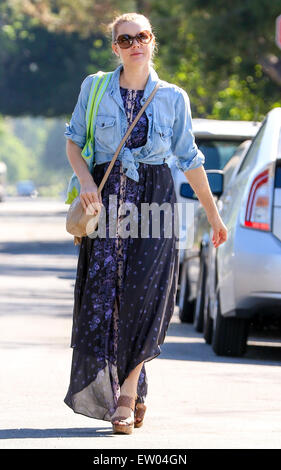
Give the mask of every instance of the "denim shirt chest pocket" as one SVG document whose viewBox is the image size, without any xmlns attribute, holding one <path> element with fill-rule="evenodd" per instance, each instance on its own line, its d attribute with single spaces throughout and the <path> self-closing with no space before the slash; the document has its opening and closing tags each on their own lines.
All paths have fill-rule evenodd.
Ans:
<svg viewBox="0 0 281 470">
<path fill-rule="evenodd" d="M 156 122 L 154 122 L 153 129 L 154 129 L 153 136 L 153 145 L 154 149 L 153 149 L 155 153 L 160 153 L 162 157 L 163 156 L 165 155 L 162 155 L 168 152 L 169 153 L 171 145 L 171 139 L 173 135 L 173 130 L 172 126 L 166 125 Z"/>
<path fill-rule="evenodd" d="M 95 132 L 95 147 L 97 151 L 104 152 L 113 152 L 117 149 L 115 149 L 117 138 L 117 124 L 115 116 L 101 115 L 97 115 L 96 121 Z"/>
</svg>

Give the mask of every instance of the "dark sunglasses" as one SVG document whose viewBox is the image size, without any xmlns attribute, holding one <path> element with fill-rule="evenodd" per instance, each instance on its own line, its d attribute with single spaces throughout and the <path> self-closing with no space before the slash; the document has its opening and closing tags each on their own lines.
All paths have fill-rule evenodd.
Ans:
<svg viewBox="0 0 281 470">
<path fill-rule="evenodd" d="M 146 30 L 139 33 L 135 36 L 134 37 L 128 34 L 122 34 L 118 36 L 114 43 L 119 45 L 121 49 L 126 49 L 131 47 L 133 43 L 134 39 L 135 39 L 141 44 L 149 44 L 153 38 L 153 34 L 149 31 L 146 31 Z"/>
</svg>

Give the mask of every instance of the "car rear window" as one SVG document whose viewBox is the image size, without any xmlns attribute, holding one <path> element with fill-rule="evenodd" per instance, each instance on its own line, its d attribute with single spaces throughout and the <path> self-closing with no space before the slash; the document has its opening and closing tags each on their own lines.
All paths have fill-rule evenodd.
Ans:
<svg viewBox="0 0 281 470">
<path fill-rule="evenodd" d="M 222 170 L 227 163 L 233 155 L 237 148 L 243 141 L 237 140 L 233 141 L 227 140 L 228 141 L 221 140 L 217 140 L 209 139 L 211 140 L 204 139 L 200 139 L 196 139 L 196 143 L 198 147 L 202 152 L 205 156 L 205 161 L 204 166 L 205 170 L 212 169 L 217 169 Z"/>
</svg>

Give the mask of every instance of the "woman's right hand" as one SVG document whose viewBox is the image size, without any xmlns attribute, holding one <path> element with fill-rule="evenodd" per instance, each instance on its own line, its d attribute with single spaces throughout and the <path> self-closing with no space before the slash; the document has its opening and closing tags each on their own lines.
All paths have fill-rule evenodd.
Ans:
<svg viewBox="0 0 281 470">
<path fill-rule="evenodd" d="M 88 180 L 80 182 L 80 200 L 83 207 L 85 211 L 89 214 L 96 215 L 101 209 L 102 205 L 102 201 L 101 194 L 98 194 L 98 188 L 91 175 Z"/>
</svg>

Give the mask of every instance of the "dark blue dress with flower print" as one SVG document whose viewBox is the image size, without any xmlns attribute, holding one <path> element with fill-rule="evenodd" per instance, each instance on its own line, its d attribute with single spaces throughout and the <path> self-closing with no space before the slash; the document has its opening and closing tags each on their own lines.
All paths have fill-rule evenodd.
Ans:
<svg viewBox="0 0 281 470">
<path fill-rule="evenodd" d="M 71 343 L 73 351 L 69 389 L 63 401 L 75 412 L 93 418 L 109 421 L 116 408 L 121 386 L 132 370 L 140 363 L 144 361 L 140 374 L 137 388 L 138 402 L 145 402 L 148 389 L 145 363 L 161 354 L 160 346 L 164 341 L 174 309 L 178 278 L 179 260 L 177 244 L 178 217 L 175 204 L 177 200 L 172 175 L 167 163 L 156 165 L 141 163 L 138 170 L 140 176 L 139 183 L 125 176 L 120 159 L 116 160 L 102 191 L 102 199 L 107 217 L 109 213 L 109 196 L 116 194 L 118 209 L 122 203 L 133 203 L 138 209 L 134 214 L 138 229 L 138 237 L 121 237 L 118 231 L 123 219 L 130 214 L 130 210 L 125 214 L 116 214 L 116 237 L 108 236 L 108 224 L 106 237 L 83 237 L 80 246 L 74 293 L 73 321 Z M 170 203 L 172 217 L 169 224 L 165 223 L 165 230 L 170 227 L 170 237 L 164 230 L 164 217 L 158 219 L 160 228 L 158 235 L 152 234 L 152 221 L 156 219 L 151 210 L 147 218 L 149 229 L 146 237 L 141 236 L 142 203 L 153 204 Z M 131 90 L 120 87 L 129 126 L 140 109 L 143 90 Z M 144 112 L 125 144 L 132 149 L 146 144 L 148 120 Z M 95 166 L 93 170 L 94 181 L 99 185 L 110 163 L 106 162 Z M 126 227 L 130 230 L 130 221 Z"/>
</svg>

